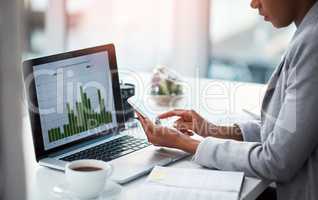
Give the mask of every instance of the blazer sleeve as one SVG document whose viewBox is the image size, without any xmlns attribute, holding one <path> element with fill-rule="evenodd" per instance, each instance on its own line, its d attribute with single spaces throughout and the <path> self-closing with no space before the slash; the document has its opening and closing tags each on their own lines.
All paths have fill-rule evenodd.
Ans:
<svg viewBox="0 0 318 200">
<path fill-rule="evenodd" d="M 313 36 L 311 41 L 305 42 L 298 46 L 292 60 L 289 61 L 289 66 L 285 90 L 285 97 L 273 130 L 268 137 L 263 143 L 257 142 L 242 142 L 218 139 L 210 137 L 203 140 L 198 147 L 194 157 L 194 161 L 204 166 L 223 170 L 236 171 L 242 171 L 249 176 L 254 176 L 278 182 L 287 182 L 291 180 L 301 168 L 308 159 L 318 145 L 318 125 L 317 121 L 318 105 L 318 93 L 316 92 L 318 88 L 318 58 L 316 36 Z M 248 139 L 251 133 L 246 134 Z"/>
<path fill-rule="evenodd" d="M 241 123 L 237 123 L 237 124 L 240 128 L 242 133 L 243 139 L 244 141 L 251 142 L 261 142 L 260 132 L 261 128 L 261 121 L 259 120 L 252 120 L 254 121 L 250 121 Z"/>
</svg>

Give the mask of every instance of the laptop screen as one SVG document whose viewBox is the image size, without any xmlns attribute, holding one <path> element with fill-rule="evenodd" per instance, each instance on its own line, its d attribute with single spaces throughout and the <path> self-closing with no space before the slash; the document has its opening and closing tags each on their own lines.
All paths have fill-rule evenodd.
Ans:
<svg viewBox="0 0 318 200">
<path fill-rule="evenodd" d="M 33 66 L 36 92 L 38 103 L 43 142 L 45 150 L 49 150 L 93 135 L 99 133 L 107 131 L 111 132 L 117 125 L 110 66 L 107 51 L 105 51 L 67 59 Z"/>
</svg>

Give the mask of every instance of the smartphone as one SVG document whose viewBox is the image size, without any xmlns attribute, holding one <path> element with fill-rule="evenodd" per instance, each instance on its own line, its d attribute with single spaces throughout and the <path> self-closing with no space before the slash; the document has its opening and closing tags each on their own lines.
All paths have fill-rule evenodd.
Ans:
<svg viewBox="0 0 318 200">
<path fill-rule="evenodd" d="M 136 111 L 145 118 L 147 118 L 151 120 L 154 120 L 154 122 L 156 125 L 160 125 L 161 123 L 160 119 L 156 116 L 148 113 L 148 112 L 144 111 L 146 110 L 143 103 L 142 102 L 138 102 L 136 97 L 134 96 L 127 99 L 127 102 L 132 106 L 135 111 Z"/>
</svg>

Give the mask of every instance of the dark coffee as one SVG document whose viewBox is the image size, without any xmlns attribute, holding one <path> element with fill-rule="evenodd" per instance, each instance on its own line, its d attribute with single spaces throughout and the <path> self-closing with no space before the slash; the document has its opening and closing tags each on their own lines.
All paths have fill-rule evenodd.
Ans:
<svg viewBox="0 0 318 200">
<path fill-rule="evenodd" d="M 98 167 L 84 166 L 80 166 L 82 167 L 77 167 L 71 168 L 75 171 L 80 171 L 85 172 L 98 171 L 103 169 Z"/>
</svg>

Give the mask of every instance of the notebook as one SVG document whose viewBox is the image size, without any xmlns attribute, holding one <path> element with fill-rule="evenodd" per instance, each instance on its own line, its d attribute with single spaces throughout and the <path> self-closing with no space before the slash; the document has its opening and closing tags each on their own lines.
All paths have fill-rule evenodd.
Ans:
<svg viewBox="0 0 318 200">
<path fill-rule="evenodd" d="M 209 200 L 213 199 L 222 200 L 238 200 L 240 196 L 240 193 L 244 177 L 244 172 L 228 172 L 215 170 L 197 169 L 186 169 L 182 168 L 160 167 L 158 166 L 154 168 L 146 180 L 142 187 L 142 192 L 139 193 L 139 199 L 144 200 L 148 199 L 157 200 L 173 200 L 177 199 L 188 200 Z"/>
</svg>

